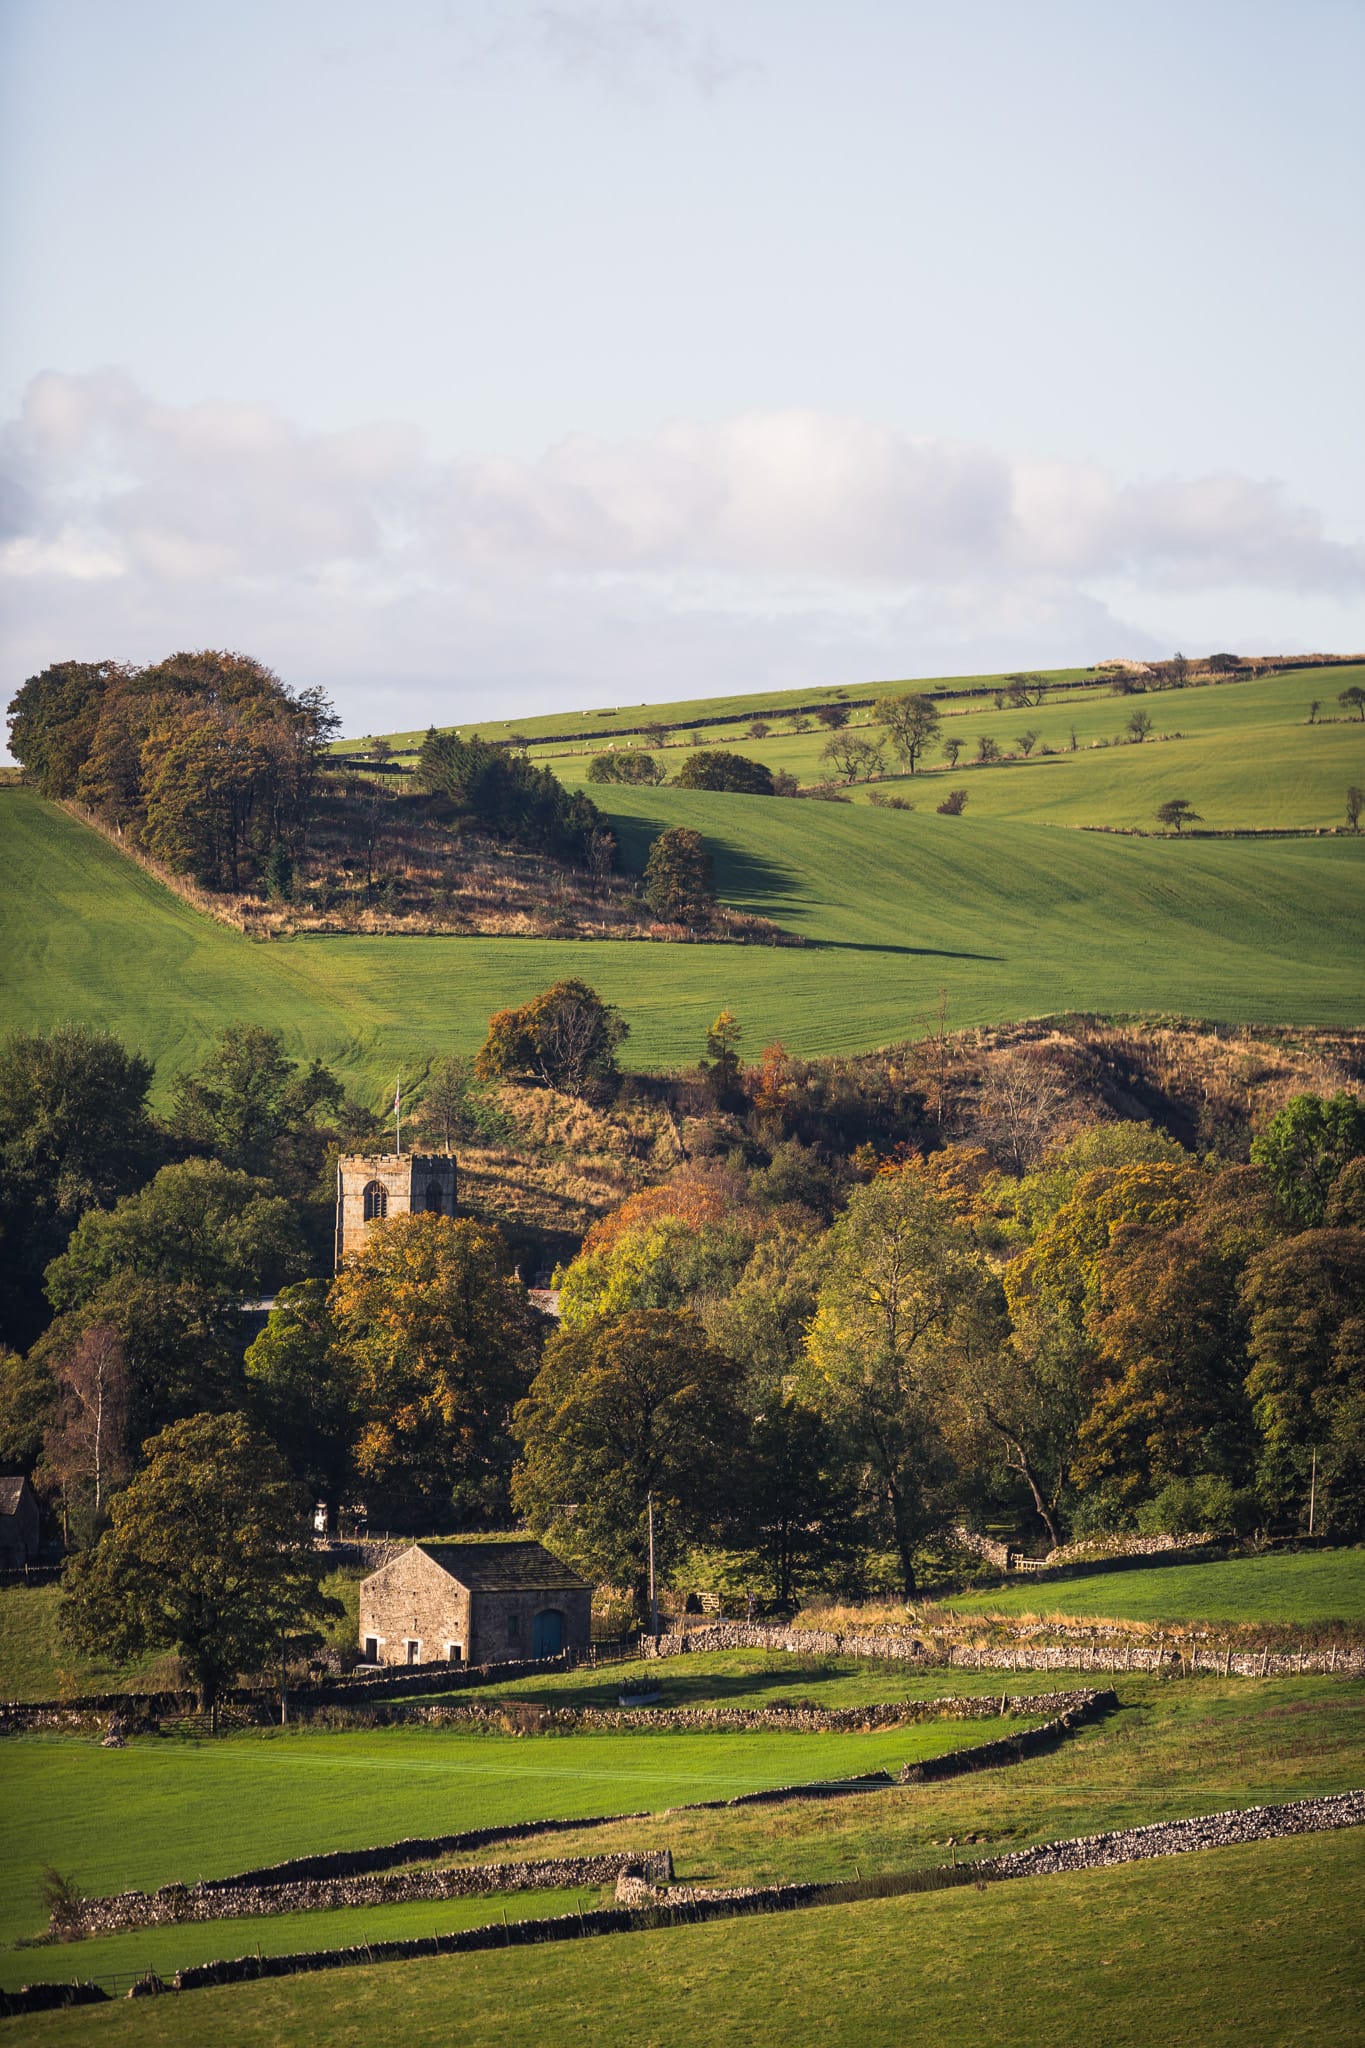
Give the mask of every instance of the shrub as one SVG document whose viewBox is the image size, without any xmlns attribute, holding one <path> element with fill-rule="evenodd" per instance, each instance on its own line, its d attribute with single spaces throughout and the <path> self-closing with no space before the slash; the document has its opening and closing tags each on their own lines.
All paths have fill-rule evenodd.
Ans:
<svg viewBox="0 0 1365 2048">
<path fill-rule="evenodd" d="M 939 815 L 956 816 L 961 815 L 966 806 L 969 792 L 965 789 L 953 789 L 936 808 Z"/>
<path fill-rule="evenodd" d="M 677 786 L 695 789 L 766 795 L 774 794 L 773 774 L 764 764 L 725 750 L 700 750 L 680 766 L 674 780 Z"/>
</svg>

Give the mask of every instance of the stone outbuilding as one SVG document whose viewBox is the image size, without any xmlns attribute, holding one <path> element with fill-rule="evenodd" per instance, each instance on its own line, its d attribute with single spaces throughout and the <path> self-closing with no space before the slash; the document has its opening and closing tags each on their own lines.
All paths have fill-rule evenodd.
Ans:
<svg viewBox="0 0 1365 2048">
<path fill-rule="evenodd" d="M 0 1476 L 0 1569 L 19 1569 L 38 1555 L 40 1543 L 40 1519 L 37 1499 L 30 1481 L 24 1476 Z"/>
<path fill-rule="evenodd" d="M 522 1537 L 415 1543 L 361 1582 L 359 1597 L 359 1640 L 364 1660 L 375 1664 L 488 1663 L 554 1656 L 564 1651 L 586 1649 L 590 1641 L 591 1586 L 537 1542 Z"/>
</svg>

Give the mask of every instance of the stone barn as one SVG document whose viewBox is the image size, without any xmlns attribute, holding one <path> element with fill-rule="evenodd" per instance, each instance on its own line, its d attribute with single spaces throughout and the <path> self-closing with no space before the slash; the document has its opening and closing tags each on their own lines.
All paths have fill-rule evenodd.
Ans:
<svg viewBox="0 0 1365 2048">
<path fill-rule="evenodd" d="M 362 1582 L 359 1595 L 359 1639 L 364 1660 L 376 1664 L 487 1663 L 553 1656 L 567 1649 L 586 1649 L 590 1640 L 591 1586 L 539 1544 L 526 1538 L 414 1543 Z"/>
<path fill-rule="evenodd" d="M 21 1476 L 0 1476 L 0 1568 L 19 1569 L 38 1555 L 40 1542 L 39 1510 L 36 1496 L 28 1478 Z"/>
</svg>

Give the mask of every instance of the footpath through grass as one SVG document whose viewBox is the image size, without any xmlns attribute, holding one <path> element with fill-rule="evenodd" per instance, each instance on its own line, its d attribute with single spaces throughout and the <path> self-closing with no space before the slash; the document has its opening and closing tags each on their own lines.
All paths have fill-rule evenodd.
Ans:
<svg viewBox="0 0 1365 2048">
<path fill-rule="evenodd" d="M 955 1596 L 944 1603 L 950 1609 L 1008 1616 L 1027 1614 L 1177 1623 L 1302 1624 L 1318 1629 L 1331 1622 L 1365 1623 L 1365 1549 L 1230 1558 L 1222 1561 L 1105 1572 L 1037 1584 L 1024 1581 L 1007 1587 Z"/>
<path fill-rule="evenodd" d="M 886 2043 L 994 2044 L 994 2048 L 1246 2048 L 1341 2048 L 1359 2042 L 1365 1871 L 1358 1838 L 1339 1834 L 1260 1844 L 1077 1875 L 619 1937 L 586 1943 L 393 1965 L 46 2016 L 21 2023 L 36 2048 L 78 2043 L 145 2048 L 230 2040 L 238 2048 L 355 2048 L 393 2039 L 422 2048 L 458 2039 L 462 2048 L 551 2048 L 746 2048 L 817 2040 L 834 2048 L 886 2048 Z"/>
</svg>

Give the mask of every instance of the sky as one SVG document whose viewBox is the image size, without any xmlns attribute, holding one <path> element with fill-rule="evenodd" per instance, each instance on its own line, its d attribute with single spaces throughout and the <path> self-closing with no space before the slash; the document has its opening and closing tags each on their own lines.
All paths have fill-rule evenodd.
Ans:
<svg viewBox="0 0 1365 2048">
<path fill-rule="evenodd" d="M 674 5 L 458 0 L 0 0 L 0 680 L 6 692 L 56 659 L 155 660 L 180 647 L 235 647 L 334 697 L 349 734 L 592 705 L 1165 654 L 1365 649 L 1365 412 L 1362 393 L 1365 0 L 1082 0 L 674 0 Z"/>
</svg>

